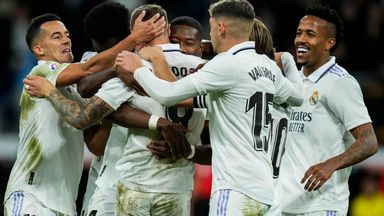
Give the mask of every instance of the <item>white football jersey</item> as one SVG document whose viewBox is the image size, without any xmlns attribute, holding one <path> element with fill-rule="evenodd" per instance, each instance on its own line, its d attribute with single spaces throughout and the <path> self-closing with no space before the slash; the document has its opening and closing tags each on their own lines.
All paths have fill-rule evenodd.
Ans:
<svg viewBox="0 0 384 216">
<path fill-rule="evenodd" d="M 250 41 L 235 45 L 227 51 L 218 55 L 197 72 L 183 79 L 173 83 L 167 83 L 156 78 L 145 68 L 140 68 L 134 73 L 135 78 L 142 85 L 149 95 L 166 104 L 173 104 L 187 98 L 208 93 L 210 99 L 206 101 L 208 108 L 210 135 L 212 150 L 212 164 L 213 178 L 212 193 L 220 189 L 230 189 L 238 191 L 256 200 L 270 205 L 273 200 L 273 188 L 271 159 L 268 154 L 268 144 L 267 140 L 270 128 L 271 111 L 273 102 L 280 104 L 286 101 L 294 89 L 292 85 L 281 73 L 277 65 L 265 55 L 257 54 L 254 49 L 255 43 Z"/>
<path fill-rule="evenodd" d="M 103 157 L 103 161 L 100 169 L 99 176 L 96 181 L 97 188 L 105 188 L 107 189 L 115 187 L 116 184 L 119 179 L 119 176 L 116 170 L 116 162 L 122 157 L 125 144 L 127 143 L 128 135 L 128 128 L 123 127 L 116 124 L 113 124 L 105 149 Z"/>
<path fill-rule="evenodd" d="M 9 178 L 6 194 L 6 198 L 13 192 L 21 190 L 30 193 L 42 202 L 46 207 L 60 212 L 67 215 L 76 215 L 76 209 L 75 202 L 83 166 L 83 133 L 65 122 L 59 115 L 51 104 L 48 99 L 33 98 L 23 89 L 20 101 L 20 130 L 19 135 L 20 141 L 17 154 L 17 158 Z M 37 66 L 32 69 L 31 74 L 38 75 L 47 78 L 54 86 L 58 75 L 69 65 L 66 63 L 62 64 L 51 61 L 39 61 Z M 73 87 L 69 86 L 63 88 L 59 88 L 60 92 L 66 97 L 81 102 L 81 98 Z"/>
<path fill-rule="evenodd" d="M 335 171 L 319 190 L 308 192 L 304 191 L 304 184 L 299 183 L 309 167 L 324 161 L 345 151 L 355 140 L 349 131 L 359 125 L 371 122 L 368 112 L 363 100 L 363 96 L 358 82 L 343 68 L 336 63 L 333 56 L 328 62 L 306 77 L 301 72 L 304 84 L 304 102 L 302 106 L 298 107 L 293 107 L 290 115 L 288 129 L 289 133 L 287 141 L 286 150 L 283 159 L 281 170 L 281 178 L 283 189 L 283 211 L 290 213 L 304 213 L 323 210 L 331 210 L 338 211 L 344 214 L 347 214 L 349 193 L 348 186 L 348 179 L 351 171 L 351 167 Z"/>
<path fill-rule="evenodd" d="M 193 175 L 194 171 L 193 162 L 185 159 L 181 159 L 177 161 L 172 161 L 167 159 L 157 160 L 151 152 L 147 149 L 146 145 L 153 139 L 158 139 L 160 135 L 159 131 L 154 131 L 143 129 L 130 129 L 127 143 L 125 146 L 123 157 L 118 161 L 116 169 L 117 169 L 123 182 L 128 188 L 147 192 L 180 193 L 193 190 Z M 171 107 L 165 107 L 151 98 L 138 95 L 126 86 L 118 77 L 106 82 L 96 95 L 102 99 L 116 110 L 123 102 L 127 101 L 132 105 L 147 112 L 182 123 L 193 131 L 187 134 L 187 139 L 191 144 L 196 145 L 199 139 L 205 120 L 205 111 L 201 109 L 196 110 Z M 163 50 L 170 66 L 175 75 L 179 78 L 187 76 L 192 70 L 205 61 L 197 57 L 183 54 L 181 53 L 178 45 L 174 44 L 159 45 Z"/>
</svg>

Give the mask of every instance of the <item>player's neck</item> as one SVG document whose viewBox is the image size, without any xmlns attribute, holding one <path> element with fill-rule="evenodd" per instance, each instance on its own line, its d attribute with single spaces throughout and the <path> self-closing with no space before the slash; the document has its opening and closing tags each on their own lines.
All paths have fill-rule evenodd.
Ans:
<svg viewBox="0 0 384 216">
<path fill-rule="evenodd" d="M 166 44 L 170 43 L 169 39 L 170 38 L 164 35 L 160 35 L 160 36 L 154 39 L 147 44 L 151 46 Z"/>
<path fill-rule="evenodd" d="M 330 55 L 328 54 L 329 55 L 325 55 L 319 58 L 320 59 L 313 64 L 311 65 L 304 65 L 303 68 L 303 73 L 307 78 L 310 75 L 319 68 L 325 64 L 330 60 Z"/>
<path fill-rule="evenodd" d="M 229 38 L 225 38 L 227 39 L 223 39 L 221 43 L 220 44 L 220 45 L 217 50 L 218 52 L 219 53 L 228 51 L 228 50 L 234 46 L 244 42 L 248 41 L 248 39 L 239 39 Z"/>
</svg>

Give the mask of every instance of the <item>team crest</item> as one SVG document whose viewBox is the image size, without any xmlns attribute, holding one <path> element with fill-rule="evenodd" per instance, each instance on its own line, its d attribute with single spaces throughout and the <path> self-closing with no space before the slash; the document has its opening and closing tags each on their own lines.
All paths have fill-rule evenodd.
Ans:
<svg viewBox="0 0 384 216">
<path fill-rule="evenodd" d="M 319 99 L 319 92 L 316 90 L 315 90 L 312 95 L 309 99 L 309 103 L 313 106 L 316 105 Z"/>
<path fill-rule="evenodd" d="M 53 63 L 49 65 L 50 70 L 55 71 L 57 67 L 57 64 L 55 63 Z"/>
</svg>

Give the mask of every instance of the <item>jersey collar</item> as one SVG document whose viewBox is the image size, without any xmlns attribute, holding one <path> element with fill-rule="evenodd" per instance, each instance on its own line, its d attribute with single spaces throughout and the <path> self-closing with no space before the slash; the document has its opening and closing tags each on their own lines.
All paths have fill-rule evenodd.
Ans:
<svg viewBox="0 0 384 216">
<path fill-rule="evenodd" d="M 300 72 L 302 77 L 305 79 L 307 79 L 313 82 L 313 83 L 317 83 L 328 71 L 331 68 L 336 64 L 336 58 L 333 56 L 331 56 L 330 60 L 323 65 L 317 69 L 311 74 L 307 77 L 306 78 L 303 72 L 303 68 L 301 68 Z"/>
<path fill-rule="evenodd" d="M 234 55 L 244 50 L 248 50 L 252 49 L 255 50 L 255 42 L 253 41 L 245 41 L 247 42 L 243 42 L 236 45 L 230 48 L 227 52 L 232 54 Z"/>
<path fill-rule="evenodd" d="M 179 44 L 173 44 L 169 43 L 167 44 L 163 44 L 155 45 L 159 47 L 164 51 L 162 52 L 172 52 L 174 51 L 181 52 L 180 49 L 180 48 Z"/>
</svg>

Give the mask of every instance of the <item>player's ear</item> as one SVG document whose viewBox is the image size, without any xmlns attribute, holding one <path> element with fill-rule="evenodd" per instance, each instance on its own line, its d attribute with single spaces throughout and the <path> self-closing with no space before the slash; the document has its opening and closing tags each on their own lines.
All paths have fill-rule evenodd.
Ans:
<svg viewBox="0 0 384 216">
<path fill-rule="evenodd" d="M 331 48 L 335 46 L 336 42 L 336 38 L 329 38 L 327 41 L 326 49 L 327 51 L 331 49 Z"/>
<path fill-rule="evenodd" d="M 218 23 L 218 27 L 217 32 L 218 30 L 218 35 L 223 35 L 225 32 L 225 27 L 223 23 L 219 21 Z"/>
<path fill-rule="evenodd" d="M 42 47 L 38 44 L 37 44 L 33 46 L 33 50 L 32 48 L 34 54 L 38 56 L 42 56 L 44 55 L 44 51 Z"/>
</svg>

